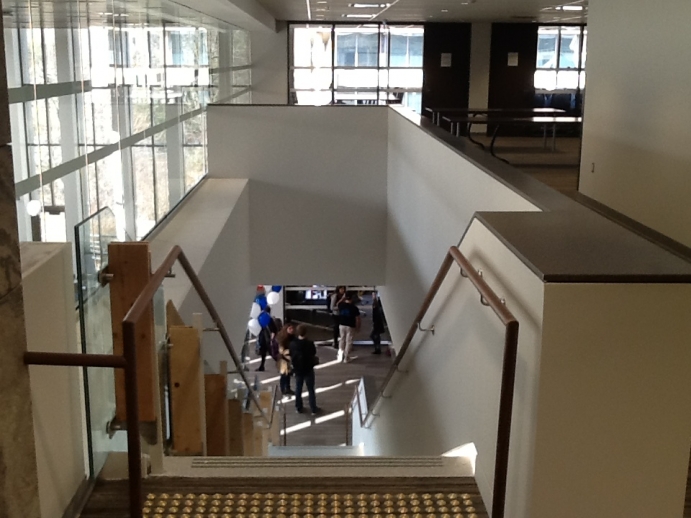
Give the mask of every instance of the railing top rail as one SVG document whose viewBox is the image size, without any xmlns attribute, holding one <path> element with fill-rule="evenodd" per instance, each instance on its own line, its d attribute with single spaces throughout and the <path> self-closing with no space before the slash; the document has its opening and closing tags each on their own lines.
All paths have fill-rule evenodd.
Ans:
<svg viewBox="0 0 691 518">
<path fill-rule="evenodd" d="M 133 328 L 139 320 L 150 303 L 169 272 L 175 263 L 179 262 L 210 315 L 232 359 L 237 371 L 240 375 L 252 401 L 266 423 L 270 425 L 270 421 L 260 404 L 256 394 L 253 390 L 221 319 L 200 280 L 180 247 L 176 244 L 170 251 L 157 269 L 152 275 L 148 282 L 132 305 L 122 321 L 123 327 L 128 326 Z"/>
<path fill-rule="evenodd" d="M 374 403 L 369 410 L 365 420 L 367 421 L 382 398 L 388 385 L 395 374 L 417 331 L 431 304 L 438 292 L 451 266 L 455 263 L 461 268 L 461 273 L 469 279 L 473 285 L 505 326 L 518 322 L 516 318 L 492 289 L 485 281 L 480 273 L 474 269 L 468 260 L 456 246 L 451 246 L 427 294 L 419 311 L 414 320 L 386 377 L 379 390 Z"/>
</svg>

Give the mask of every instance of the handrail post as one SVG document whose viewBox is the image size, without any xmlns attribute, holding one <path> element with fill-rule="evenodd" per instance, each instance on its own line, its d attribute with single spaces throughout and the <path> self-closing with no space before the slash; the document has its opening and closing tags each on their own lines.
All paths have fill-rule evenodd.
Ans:
<svg viewBox="0 0 691 518">
<path fill-rule="evenodd" d="M 130 500 L 130 518 L 142 518 L 142 477 L 141 448 L 139 426 L 138 394 L 137 379 L 135 331 L 135 322 L 122 322 L 123 329 L 124 355 L 126 363 L 125 370 L 126 404 L 127 426 L 129 488 Z"/>
<path fill-rule="evenodd" d="M 500 400 L 495 463 L 495 472 L 493 494 L 492 516 L 496 518 L 503 518 L 505 511 L 508 471 L 513 402 L 517 357 L 517 350 L 519 323 L 515 319 L 506 325 L 505 344 L 500 395 Z"/>
</svg>

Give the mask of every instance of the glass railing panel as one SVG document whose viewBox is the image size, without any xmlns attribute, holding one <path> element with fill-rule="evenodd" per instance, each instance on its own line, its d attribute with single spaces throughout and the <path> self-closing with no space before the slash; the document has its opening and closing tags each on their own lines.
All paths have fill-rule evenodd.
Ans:
<svg viewBox="0 0 691 518">
<path fill-rule="evenodd" d="M 75 227 L 75 244 L 77 259 L 77 290 L 82 348 L 83 353 L 96 354 L 113 354 L 113 347 L 110 300 L 110 289 L 108 285 L 102 286 L 99 281 L 99 273 L 108 263 L 108 243 L 123 240 L 118 238 L 119 233 L 126 238 L 125 232 L 119 231 L 116 216 L 107 206 Z M 86 368 L 85 373 L 85 388 L 90 466 L 92 476 L 97 476 L 111 451 L 126 451 L 126 438 L 124 432 L 117 432 L 112 437 L 108 430 L 115 413 L 115 370 L 106 368 Z"/>
</svg>

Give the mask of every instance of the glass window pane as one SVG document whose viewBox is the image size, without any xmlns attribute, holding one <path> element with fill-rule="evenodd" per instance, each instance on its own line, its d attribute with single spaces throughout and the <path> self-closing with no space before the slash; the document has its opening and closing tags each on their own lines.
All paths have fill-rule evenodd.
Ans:
<svg viewBox="0 0 691 518">
<path fill-rule="evenodd" d="M 337 89 L 350 88 L 364 89 L 369 88 L 376 89 L 378 85 L 378 78 L 379 72 L 375 69 L 335 69 L 335 86 Z"/>
<path fill-rule="evenodd" d="M 136 239 L 140 239 L 146 235 L 155 224 L 154 197 L 153 152 L 151 146 L 135 146 L 131 148 L 133 176 L 135 192 L 135 219 Z"/>
<path fill-rule="evenodd" d="M 331 88 L 332 78 L 332 72 L 330 68 L 321 68 L 317 69 L 297 69 L 293 71 L 293 88 L 299 90 L 303 89 L 316 90 L 325 90 Z"/>
<path fill-rule="evenodd" d="M 57 54 L 55 38 L 55 30 L 50 28 L 43 28 L 43 34 L 45 51 L 44 55 L 45 63 L 45 83 L 58 83 L 57 64 Z"/>
<path fill-rule="evenodd" d="M 232 66 L 242 66 L 250 64 L 250 47 L 249 32 L 242 30 L 232 30 L 232 53 L 233 59 Z"/>
<path fill-rule="evenodd" d="M 391 69 L 389 75 L 389 87 L 393 87 L 409 89 L 415 88 L 418 89 L 422 88 L 423 74 L 422 69 L 409 68 L 407 69 Z"/>
<path fill-rule="evenodd" d="M 390 66 L 395 67 L 404 67 L 408 65 L 408 37 L 404 35 L 392 34 L 391 39 L 391 49 Z"/>
<path fill-rule="evenodd" d="M 205 157 L 204 148 L 200 146 L 196 147 L 185 146 L 184 149 L 185 184 L 186 191 L 190 189 L 201 179 L 204 174 L 205 168 Z"/>
<path fill-rule="evenodd" d="M 336 66 L 356 66 L 356 34 L 349 34 L 337 33 L 336 38 Z"/>
<path fill-rule="evenodd" d="M 557 81 L 556 88 L 560 90 L 573 90 L 578 89 L 579 75 L 578 71 L 559 71 L 557 74 Z"/>
<path fill-rule="evenodd" d="M 541 90 L 556 90 L 557 75 L 556 71 L 542 70 L 537 70 L 534 75 L 534 85 L 536 89 Z"/>
<path fill-rule="evenodd" d="M 558 27 L 540 27 L 538 30 L 537 68 L 546 68 L 550 69 L 557 68 Z"/>
<path fill-rule="evenodd" d="M 378 64 L 378 35 L 377 33 L 378 29 L 374 29 L 375 33 L 361 33 L 357 34 L 357 66 L 364 67 L 376 67 Z"/>
<path fill-rule="evenodd" d="M 559 68 L 578 68 L 579 63 L 580 41 L 580 28 L 576 28 L 562 27 L 561 34 L 561 40 L 559 62 Z"/>
<path fill-rule="evenodd" d="M 299 67 L 331 67 L 332 59 L 332 34 L 330 26 L 312 26 L 308 27 L 292 27 L 292 66 Z"/>
<path fill-rule="evenodd" d="M 170 208 L 169 199 L 167 152 L 166 148 L 158 146 L 154 148 L 155 161 L 156 167 L 156 196 L 157 200 L 156 207 L 156 218 L 158 222 L 166 215 Z"/>
</svg>

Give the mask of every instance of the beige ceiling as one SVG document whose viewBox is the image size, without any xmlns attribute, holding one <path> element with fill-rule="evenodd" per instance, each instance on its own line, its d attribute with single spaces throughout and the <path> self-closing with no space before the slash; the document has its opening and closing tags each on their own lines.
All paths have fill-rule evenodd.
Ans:
<svg viewBox="0 0 691 518">
<path fill-rule="evenodd" d="M 357 0 L 256 0 L 261 4 L 279 20 L 302 21 L 369 21 L 348 19 L 342 16 L 349 13 L 366 14 L 378 14 L 371 20 L 392 22 L 401 21 L 407 22 L 482 21 L 523 21 L 581 23 L 586 21 L 586 11 L 561 11 L 552 8 L 565 4 L 576 5 L 588 5 L 586 0 L 565 0 L 560 3 L 556 0 L 476 0 L 472 3 L 464 4 L 472 0 L 365 0 L 358 0 L 362 3 L 391 3 L 387 9 L 358 9 L 348 6 Z"/>
</svg>

